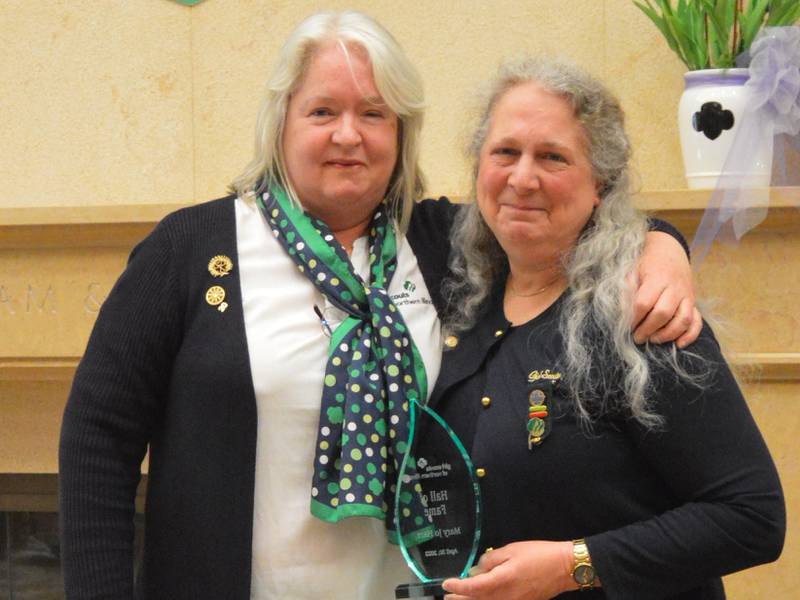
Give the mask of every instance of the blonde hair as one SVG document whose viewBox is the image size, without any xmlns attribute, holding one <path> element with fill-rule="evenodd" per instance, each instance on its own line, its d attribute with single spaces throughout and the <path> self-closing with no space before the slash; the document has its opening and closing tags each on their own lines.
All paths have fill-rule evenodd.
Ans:
<svg viewBox="0 0 800 600">
<path fill-rule="evenodd" d="M 277 64 L 267 83 L 267 90 L 257 117 L 254 157 L 243 171 L 231 184 L 231 190 L 240 196 L 262 193 L 272 182 L 281 185 L 292 200 L 299 203 L 299 199 L 288 177 L 282 149 L 282 139 L 290 96 L 300 85 L 311 58 L 319 48 L 328 43 L 337 43 L 350 61 L 349 47 L 354 45 L 365 50 L 371 64 L 376 85 L 387 106 L 398 116 L 398 158 L 387 187 L 386 198 L 393 216 L 404 232 L 408 224 L 415 200 L 423 195 L 424 178 L 419 165 L 419 141 L 424 109 L 424 95 L 421 77 L 391 34 L 371 17 L 356 11 L 338 12 L 321 12 L 307 18 L 296 27 L 283 45 Z"/>
</svg>

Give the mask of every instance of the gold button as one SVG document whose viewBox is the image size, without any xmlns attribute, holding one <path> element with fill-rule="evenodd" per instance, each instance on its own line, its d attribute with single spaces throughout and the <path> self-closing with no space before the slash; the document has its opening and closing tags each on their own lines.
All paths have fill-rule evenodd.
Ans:
<svg viewBox="0 0 800 600">
<path fill-rule="evenodd" d="M 445 345 L 450 348 L 455 348 L 458 344 L 459 340 L 457 336 L 453 335 L 449 335 L 445 340 Z"/>
<path fill-rule="evenodd" d="M 502 330 L 498 330 L 496 331 L 495 332 L 495 337 L 499 337 L 503 335 L 503 331 Z"/>
<path fill-rule="evenodd" d="M 495 549 L 492 547 L 487 547 L 485 551 L 485 553 L 488 553 L 493 551 Z"/>
<path fill-rule="evenodd" d="M 486 472 L 484 468 L 477 468 L 476 471 L 477 476 L 480 478 L 484 477 L 486 474 Z"/>
<path fill-rule="evenodd" d="M 484 407 L 488 407 L 491 403 L 491 398 L 487 396 L 483 396 L 485 397 L 482 397 L 481 402 Z"/>
<path fill-rule="evenodd" d="M 214 306 L 220 305 L 225 299 L 226 295 L 225 290 L 220 286 L 212 286 L 207 290 L 206 295 L 206 300 L 209 305 Z"/>
</svg>

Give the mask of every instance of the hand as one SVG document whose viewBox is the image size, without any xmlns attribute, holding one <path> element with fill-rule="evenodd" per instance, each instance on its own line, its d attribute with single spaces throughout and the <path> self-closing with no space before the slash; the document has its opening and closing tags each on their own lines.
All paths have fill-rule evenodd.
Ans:
<svg viewBox="0 0 800 600">
<path fill-rule="evenodd" d="M 478 600 L 482 599 L 525 600 L 547 600 L 569 590 L 578 589 L 571 576 L 572 562 L 572 542 L 528 541 L 513 543 L 484 554 L 477 565 L 477 574 L 465 579 L 448 579 L 442 585 L 448 593 L 445 600 Z"/>
<path fill-rule="evenodd" d="M 695 306 L 695 297 L 691 269 L 684 249 L 672 235 L 661 232 L 648 232 L 645 247 L 637 269 L 639 286 L 634 295 L 634 311 L 633 322 L 635 342 L 640 344 L 645 342 L 662 343 L 674 340 L 679 348 L 685 347 L 696 339 L 702 329 L 702 318 Z"/>
</svg>

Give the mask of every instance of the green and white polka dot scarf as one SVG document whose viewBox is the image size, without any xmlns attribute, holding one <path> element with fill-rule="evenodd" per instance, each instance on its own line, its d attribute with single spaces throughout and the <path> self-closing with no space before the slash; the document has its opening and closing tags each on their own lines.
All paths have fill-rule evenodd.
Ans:
<svg viewBox="0 0 800 600">
<path fill-rule="evenodd" d="M 409 437 L 409 404 L 412 399 L 424 402 L 427 396 L 427 381 L 423 362 L 400 312 L 389 297 L 387 289 L 396 268 L 396 241 L 392 224 L 383 205 L 376 211 L 369 228 L 369 282 L 365 282 L 354 270 L 346 253 L 323 222 L 310 216 L 291 202 L 281 188 L 275 186 L 257 200 L 274 234 L 301 271 L 331 303 L 348 315 L 332 333 L 322 395 L 311 495 L 311 514 L 331 523 L 350 516 L 366 516 L 385 519 L 388 529 L 392 530 L 396 479 Z M 408 499 L 412 511 L 422 510 Z"/>
</svg>

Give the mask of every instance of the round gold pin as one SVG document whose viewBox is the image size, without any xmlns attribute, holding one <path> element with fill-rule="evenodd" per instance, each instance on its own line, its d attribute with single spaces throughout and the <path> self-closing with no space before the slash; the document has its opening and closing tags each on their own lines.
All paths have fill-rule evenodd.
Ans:
<svg viewBox="0 0 800 600">
<path fill-rule="evenodd" d="M 454 335 L 449 335 L 444 341 L 445 346 L 449 348 L 454 348 L 458 345 L 459 341 L 458 337 Z"/>
<path fill-rule="evenodd" d="M 228 256 L 222 255 L 217 255 L 211 259 L 208 265 L 208 272 L 214 277 L 222 277 L 230 274 L 233 268 L 233 262 Z"/>
<path fill-rule="evenodd" d="M 220 286 L 213 286 L 207 290 L 206 295 L 206 300 L 209 305 L 214 306 L 220 305 L 225 299 L 226 294 L 224 289 Z"/>
</svg>

